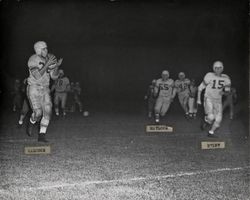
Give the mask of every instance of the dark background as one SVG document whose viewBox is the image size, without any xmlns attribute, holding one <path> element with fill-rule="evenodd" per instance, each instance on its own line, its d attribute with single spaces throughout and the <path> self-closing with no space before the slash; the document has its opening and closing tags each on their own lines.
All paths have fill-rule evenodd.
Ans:
<svg viewBox="0 0 250 200">
<path fill-rule="evenodd" d="M 111 2 L 106 0 L 100 1 L 46 1 L 24 0 L 20 2 L 4 0 L 1 3 L 1 82 L 2 92 L 7 93 L 13 85 L 14 79 L 18 78 L 22 79 L 28 76 L 27 63 L 28 58 L 34 53 L 33 44 L 40 39 L 46 41 L 50 52 L 64 59 L 62 67 L 71 81 L 80 81 L 83 91 L 89 102 L 95 102 L 100 105 L 105 101 L 115 104 L 126 102 L 136 103 L 141 102 L 151 80 L 160 77 L 161 71 L 165 69 L 169 70 L 172 78 L 176 79 L 178 72 L 184 71 L 189 78 L 195 78 L 199 83 L 207 72 L 211 70 L 213 61 L 220 60 L 224 62 L 225 68 L 225 73 L 231 77 L 233 85 L 238 89 L 240 99 L 245 101 L 248 97 L 248 0 L 224 0 L 208 1 L 182 0 L 155 1 L 122 0 Z"/>
</svg>

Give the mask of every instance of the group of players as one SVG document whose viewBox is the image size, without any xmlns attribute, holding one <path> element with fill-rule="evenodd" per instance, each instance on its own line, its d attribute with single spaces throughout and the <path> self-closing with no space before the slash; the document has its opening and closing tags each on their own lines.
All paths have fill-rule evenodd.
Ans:
<svg viewBox="0 0 250 200">
<path fill-rule="evenodd" d="M 209 127 L 208 137 L 218 137 L 215 134 L 215 130 L 219 128 L 222 120 L 223 112 L 228 106 L 230 109 L 230 119 L 233 119 L 233 109 L 235 101 L 237 97 L 235 88 L 231 87 L 231 80 L 229 76 L 222 73 L 224 69 L 224 65 L 221 61 L 217 61 L 213 63 L 213 72 L 208 72 L 203 79 L 203 81 L 197 87 L 194 79 L 190 80 L 186 77 L 184 72 L 180 72 L 176 81 L 170 78 L 169 70 L 164 70 L 161 75 L 161 79 L 153 80 L 151 85 L 149 86 L 147 94 L 145 98 L 148 104 L 148 117 L 150 118 L 154 115 L 156 123 L 160 123 L 160 119 L 164 117 L 168 110 L 176 95 L 177 95 L 181 106 L 184 111 L 187 118 L 195 118 L 198 108 L 201 104 L 201 95 L 203 90 L 205 90 L 204 95 L 203 103 L 205 114 L 204 120 L 201 126 L 203 130 Z"/>
<path fill-rule="evenodd" d="M 206 74 L 201 84 L 197 87 L 194 80 L 187 79 L 184 72 L 180 72 L 176 81 L 170 78 L 170 73 L 166 70 L 161 73 L 161 78 L 153 81 L 149 88 L 148 94 L 144 98 L 148 100 L 148 114 L 150 118 L 154 113 L 155 122 L 159 123 L 161 118 L 165 116 L 172 102 L 177 94 L 180 103 L 187 117 L 194 118 L 196 115 L 197 110 L 196 105 L 201 105 L 201 94 L 203 90 L 205 90 L 204 99 L 204 106 L 205 114 L 203 128 L 210 126 L 208 133 L 208 137 L 215 137 L 215 130 L 220 127 L 223 111 L 222 96 L 225 95 L 229 97 L 229 101 L 226 106 L 233 106 L 230 98 L 235 95 L 235 90 L 231 89 L 231 82 L 230 77 L 222 73 L 224 69 L 223 63 L 220 61 L 213 62 L 213 71 Z M 67 95 L 73 89 L 75 94 L 74 99 L 79 106 L 81 112 L 82 110 L 82 105 L 79 98 L 81 91 L 79 84 L 74 87 L 70 83 L 68 78 L 64 76 L 64 72 L 59 68 L 63 60 L 62 58 L 58 59 L 52 54 L 48 53 L 47 44 L 43 41 L 39 41 L 34 44 L 35 54 L 29 58 L 28 63 L 29 76 L 27 79 L 27 86 L 26 91 L 28 100 L 27 105 L 29 104 L 32 110 L 27 129 L 27 134 L 32 137 L 34 129 L 36 123 L 39 123 L 40 129 L 38 136 L 38 142 L 47 142 L 45 137 L 51 116 L 52 110 L 51 92 L 54 92 L 54 105 L 56 115 L 59 115 L 59 103 L 61 102 L 63 116 L 66 114 L 65 106 L 66 104 Z M 50 89 L 50 79 L 55 80 L 53 85 Z M 23 122 L 23 116 L 21 115 L 19 122 L 21 125 Z M 231 113 L 231 118 L 233 117 L 233 113 Z"/>
</svg>

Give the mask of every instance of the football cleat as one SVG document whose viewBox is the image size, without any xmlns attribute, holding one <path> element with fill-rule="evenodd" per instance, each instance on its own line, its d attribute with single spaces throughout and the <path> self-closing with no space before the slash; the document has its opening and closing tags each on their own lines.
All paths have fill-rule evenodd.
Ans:
<svg viewBox="0 0 250 200">
<path fill-rule="evenodd" d="M 46 133 L 39 133 L 38 136 L 38 142 L 42 142 L 47 143 L 48 141 L 47 139 L 46 141 L 45 134 Z"/>
<path fill-rule="evenodd" d="M 32 124 L 30 121 L 27 126 L 27 130 L 26 131 L 27 135 L 31 137 L 33 135 L 34 127 L 35 129 L 35 124 Z"/>
<path fill-rule="evenodd" d="M 212 134 L 208 132 L 208 135 L 206 136 L 213 138 L 218 138 L 218 136 L 214 134 Z"/>
</svg>

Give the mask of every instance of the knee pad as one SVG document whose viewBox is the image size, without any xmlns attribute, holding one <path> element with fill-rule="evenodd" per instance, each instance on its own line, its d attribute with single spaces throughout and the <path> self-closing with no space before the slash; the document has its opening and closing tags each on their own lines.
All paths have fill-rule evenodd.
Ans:
<svg viewBox="0 0 250 200">
<path fill-rule="evenodd" d="M 34 112 L 34 116 L 37 120 L 41 118 L 42 114 L 43 114 L 42 109 L 36 109 L 32 112 Z"/>
<path fill-rule="evenodd" d="M 222 115 L 217 115 L 215 119 L 214 125 L 217 127 L 219 127 L 221 123 L 222 119 Z"/>
<path fill-rule="evenodd" d="M 208 114 L 207 117 L 207 119 L 211 124 L 212 122 L 215 118 L 213 114 Z"/>
<path fill-rule="evenodd" d="M 44 107 L 44 117 L 47 119 L 49 119 L 52 112 L 52 105 L 50 104 L 46 104 Z"/>
</svg>

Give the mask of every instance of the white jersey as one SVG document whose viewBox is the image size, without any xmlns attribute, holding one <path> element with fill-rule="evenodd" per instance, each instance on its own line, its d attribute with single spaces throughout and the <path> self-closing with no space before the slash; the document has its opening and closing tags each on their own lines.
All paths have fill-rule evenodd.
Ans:
<svg viewBox="0 0 250 200">
<path fill-rule="evenodd" d="M 173 80 L 169 78 L 170 79 L 168 79 L 165 81 L 161 80 L 163 79 L 158 79 L 156 82 L 156 86 L 154 86 L 158 89 L 159 93 L 159 96 L 162 97 L 171 97 L 172 95 L 173 90 L 174 86 L 174 82 Z"/>
<path fill-rule="evenodd" d="M 206 74 L 203 81 L 206 86 L 205 93 L 205 97 L 216 100 L 221 100 L 222 98 L 222 91 L 225 87 L 229 87 L 231 86 L 231 82 L 230 78 L 226 74 L 222 74 L 219 76 L 215 75 L 215 73 L 211 72 L 210 72 Z"/>
<path fill-rule="evenodd" d="M 55 91 L 58 92 L 67 92 L 67 90 L 69 86 L 70 83 L 68 78 L 66 77 L 61 77 L 63 78 L 59 78 L 56 80 L 55 87 Z"/>
<path fill-rule="evenodd" d="M 29 85 L 33 85 L 42 86 L 48 87 L 49 86 L 50 78 L 50 74 L 47 72 L 44 73 L 41 77 L 42 78 L 36 79 L 31 72 L 33 70 L 37 69 L 39 70 L 45 65 L 46 59 L 42 57 L 35 54 L 29 58 L 28 64 L 29 72 L 29 76 L 27 80 Z"/>
<path fill-rule="evenodd" d="M 183 93 L 188 94 L 189 92 L 189 90 L 190 80 L 186 78 L 183 80 L 181 80 L 179 79 L 175 81 L 175 86 L 177 90 L 178 93 Z"/>
</svg>

